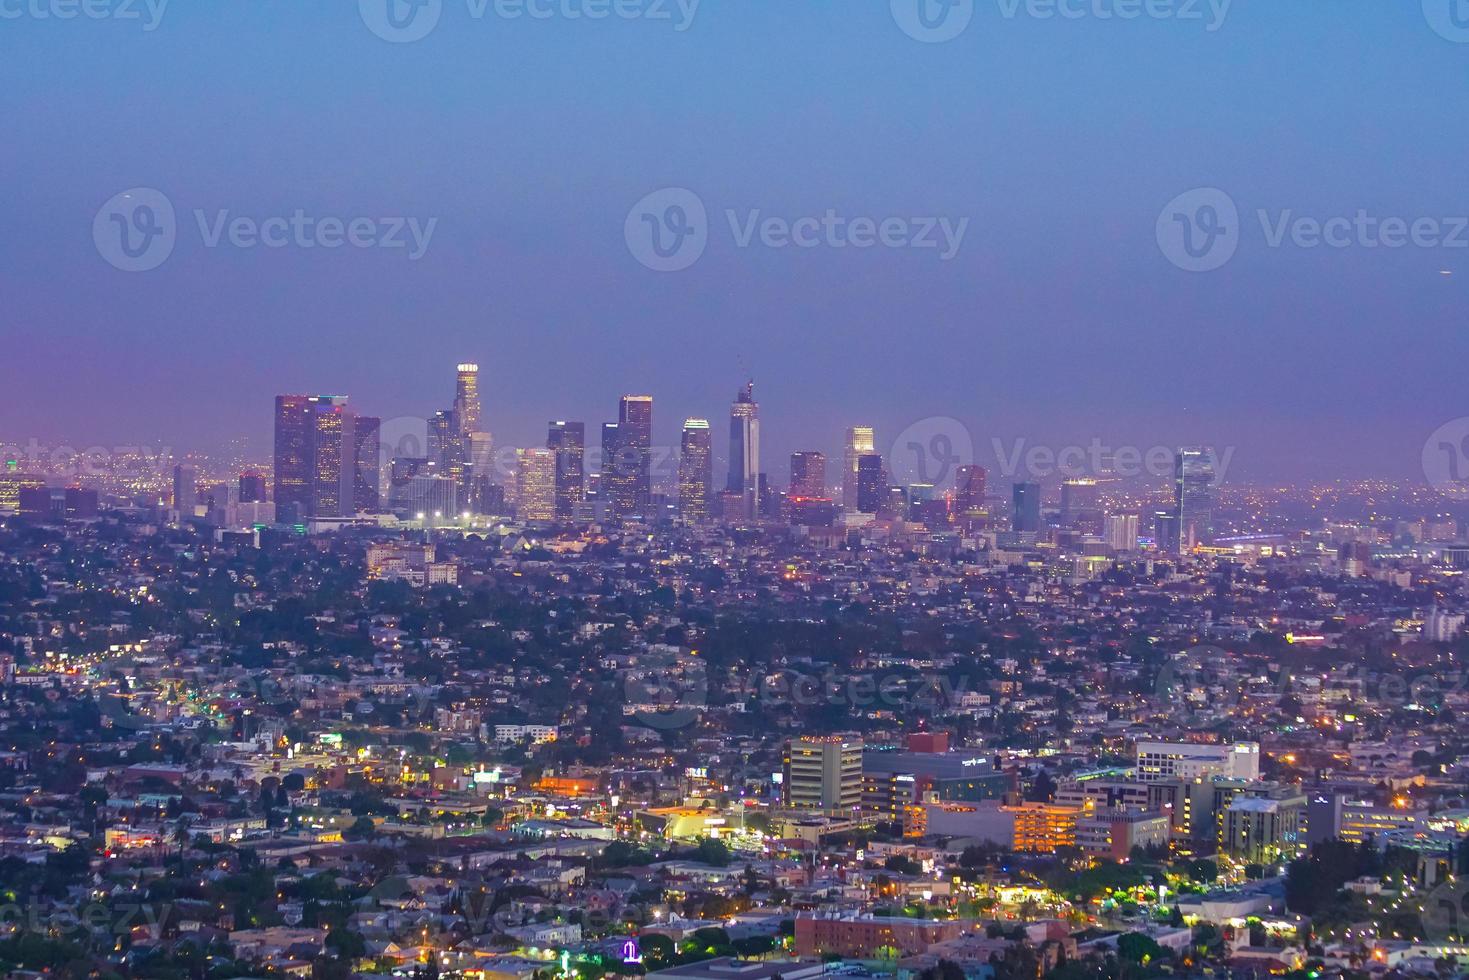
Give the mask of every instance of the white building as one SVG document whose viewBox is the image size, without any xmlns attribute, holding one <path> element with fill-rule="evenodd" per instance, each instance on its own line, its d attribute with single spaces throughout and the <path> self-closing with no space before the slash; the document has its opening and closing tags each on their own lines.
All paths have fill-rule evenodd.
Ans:
<svg viewBox="0 0 1469 980">
<path fill-rule="evenodd" d="M 1137 778 L 1145 783 L 1172 779 L 1205 780 L 1216 776 L 1257 781 L 1260 775 L 1260 748 L 1257 742 L 1242 742 L 1227 744 L 1203 744 L 1154 741 L 1138 741 L 1137 746 Z"/>
</svg>

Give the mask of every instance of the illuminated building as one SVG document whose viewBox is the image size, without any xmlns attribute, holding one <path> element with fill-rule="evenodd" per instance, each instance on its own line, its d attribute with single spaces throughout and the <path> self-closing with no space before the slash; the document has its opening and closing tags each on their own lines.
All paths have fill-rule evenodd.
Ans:
<svg viewBox="0 0 1469 980">
<path fill-rule="evenodd" d="M 791 478 L 789 492 L 791 497 L 822 498 L 826 497 L 825 486 L 826 459 L 823 453 L 812 451 L 792 453 L 790 460 Z"/>
<path fill-rule="evenodd" d="M 1084 810 L 1080 808 L 1041 802 L 1025 802 L 1020 804 L 1001 806 L 1001 811 L 1015 817 L 1012 848 L 1017 851 L 1037 853 L 1054 853 L 1058 848 L 1075 846 L 1077 842 L 1077 823 Z"/>
<path fill-rule="evenodd" d="M 274 452 L 274 493 L 278 520 L 298 521 L 308 517 L 349 517 L 355 506 L 356 441 L 354 421 L 345 396 L 281 395 L 275 399 Z"/>
<path fill-rule="evenodd" d="M 1155 811 L 1100 808 L 1082 815 L 1077 822 L 1077 845 L 1082 851 L 1103 856 L 1119 862 L 1127 862 L 1134 848 L 1167 848 L 1170 831 L 1168 815 Z"/>
<path fill-rule="evenodd" d="M 858 500 L 858 492 L 859 478 L 858 463 L 861 456 L 875 452 L 875 436 L 873 428 L 860 426 L 847 429 L 842 478 L 842 506 L 849 511 L 859 511 Z"/>
<path fill-rule="evenodd" d="M 1189 780 L 1222 777 L 1258 781 L 1260 772 L 1259 743 L 1245 742 L 1220 744 L 1173 743 L 1157 741 L 1139 741 L 1136 746 L 1138 779 L 1145 782 L 1179 778 Z"/>
<path fill-rule="evenodd" d="M 580 422 L 552 421 L 549 427 L 546 447 L 556 455 L 556 517 L 569 520 L 585 497 L 585 424 Z"/>
<path fill-rule="evenodd" d="M 954 501 L 954 509 L 962 518 L 983 513 L 986 509 L 987 475 L 985 468 L 976 464 L 967 464 L 959 467 L 957 473 Z"/>
<path fill-rule="evenodd" d="M 46 482 L 43 477 L 11 473 L 0 474 L 0 513 L 15 513 L 19 511 L 19 496 L 21 491 L 25 489 L 38 489 L 46 486 Z"/>
<path fill-rule="evenodd" d="M 963 920 L 938 920 L 858 915 L 854 913 L 801 913 L 795 918 L 795 946 L 798 957 L 811 958 L 830 954 L 866 959 L 926 953 L 933 944 L 960 938 L 969 926 Z M 780 973 L 785 976 L 790 969 L 781 965 Z"/>
<path fill-rule="evenodd" d="M 651 505 L 651 442 L 653 398 L 645 395 L 626 395 L 620 401 L 619 422 L 603 426 L 603 490 L 607 496 L 610 514 L 617 519 L 647 515 Z"/>
<path fill-rule="evenodd" d="M 832 737 L 801 737 L 790 740 L 787 744 L 783 762 L 782 781 L 783 800 L 788 806 L 813 808 L 831 812 L 856 810 L 862 805 L 863 775 L 863 742 L 859 739 Z"/>
<path fill-rule="evenodd" d="M 453 414 L 457 424 L 457 435 L 467 439 L 470 434 L 481 432 L 481 415 L 482 409 L 479 388 L 479 365 L 471 363 L 460 363 L 457 368 L 456 394 L 454 402 Z"/>
<path fill-rule="evenodd" d="M 742 495 L 744 502 L 744 517 L 751 518 L 757 516 L 760 485 L 760 431 L 759 406 L 754 400 L 752 381 L 739 391 L 730 411 L 730 443 L 727 491 Z"/>
<path fill-rule="evenodd" d="M 684 518 L 693 521 L 704 520 L 710 516 L 710 497 L 712 490 L 712 433 L 709 421 L 699 418 L 689 418 L 683 424 L 679 470 L 679 511 Z"/>
<path fill-rule="evenodd" d="M 355 511 L 359 513 L 377 512 L 381 507 L 381 419 L 372 417 L 359 416 L 354 419 L 353 441 L 354 452 L 353 498 Z"/>
<path fill-rule="evenodd" d="M 1137 550 L 1139 529 L 1139 517 L 1134 514 L 1115 514 L 1107 517 L 1105 521 L 1105 534 L 1109 547 L 1118 552 L 1129 552 Z"/>
<path fill-rule="evenodd" d="M 556 473 L 557 455 L 548 449 L 526 449 L 518 451 L 517 486 L 517 515 L 521 520 L 547 522 L 556 520 Z"/>
<path fill-rule="evenodd" d="M 1217 475 L 1216 457 L 1213 449 L 1205 447 L 1181 448 L 1175 456 L 1175 488 L 1174 515 L 1177 520 L 1178 539 L 1176 552 L 1182 554 L 1191 551 L 1195 545 L 1211 543 L 1213 535 L 1213 513 L 1216 501 Z"/>
<path fill-rule="evenodd" d="M 1256 793 L 1237 795 L 1222 813 L 1220 849 L 1254 862 L 1294 857 L 1304 842 L 1306 797 L 1294 787 L 1273 787 Z"/>
</svg>

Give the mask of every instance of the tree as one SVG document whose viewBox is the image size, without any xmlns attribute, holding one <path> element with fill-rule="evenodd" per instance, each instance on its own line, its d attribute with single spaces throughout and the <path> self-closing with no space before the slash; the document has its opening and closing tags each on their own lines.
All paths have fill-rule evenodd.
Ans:
<svg viewBox="0 0 1469 980">
<path fill-rule="evenodd" d="M 1145 964 L 1157 959 L 1162 955 L 1162 949 L 1156 941 L 1142 933 L 1136 932 L 1130 932 L 1119 937 L 1117 945 L 1119 955 L 1124 959 L 1134 963 Z"/>
</svg>

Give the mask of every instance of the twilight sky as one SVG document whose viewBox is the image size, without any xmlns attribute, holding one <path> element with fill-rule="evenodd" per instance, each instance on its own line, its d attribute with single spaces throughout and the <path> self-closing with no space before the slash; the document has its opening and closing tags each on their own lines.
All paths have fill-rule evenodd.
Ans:
<svg viewBox="0 0 1469 980">
<path fill-rule="evenodd" d="M 456 361 L 481 362 L 487 421 L 499 444 L 535 444 L 550 418 L 613 419 L 621 392 L 653 393 L 657 440 L 669 442 L 685 415 L 715 418 L 719 453 L 728 403 L 746 372 L 757 378 L 769 471 L 783 482 L 790 450 L 837 450 L 845 425 L 876 424 L 880 451 L 910 423 L 951 414 L 968 424 L 982 464 L 994 464 L 993 444 L 1233 445 L 1237 478 L 1418 475 L 1425 438 L 1469 410 L 1463 371 L 1469 351 L 1469 234 L 1450 219 L 1469 214 L 1469 42 L 1440 0 L 1235 0 L 1216 31 L 1209 0 L 1152 0 L 1201 19 L 1100 17 L 1142 0 L 1064 0 L 1081 17 L 1043 17 L 1050 4 L 975 0 L 971 23 L 952 41 L 925 44 L 903 32 L 887 0 L 703 0 L 685 31 L 677 0 L 656 0 L 672 19 L 567 17 L 610 0 L 542 0 L 548 19 L 473 14 L 479 0 L 444 0 L 438 26 L 416 43 L 389 43 L 367 27 L 356 0 L 173 0 L 151 32 L 145 0 L 131 4 L 142 20 L 44 17 L 81 0 L 0 0 L 1 173 L 0 338 L 6 362 L 0 440 L 210 448 L 240 435 L 267 449 L 272 395 L 289 391 L 348 393 L 362 410 L 391 419 L 449 406 Z M 968 219 L 957 254 L 922 248 L 780 247 L 740 237 L 755 211 L 760 218 Z M 310 219 L 438 219 L 426 248 L 269 248 L 210 238 L 222 212 L 259 221 L 300 211 Z M 98 253 L 93 220 L 113 195 L 137 187 L 161 190 L 177 211 L 176 247 L 155 270 L 123 272 Z M 1171 200 L 1196 188 L 1220 188 L 1238 208 L 1236 254 L 1214 272 L 1184 272 L 1159 245 L 1159 218 Z M 707 209 L 707 250 L 683 271 L 651 271 L 628 245 L 639 199 L 667 187 L 688 188 Z M 1380 247 L 1354 224 L 1345 247 L 1269 241 L 1282 219 L 1356 217 L 1430 219 L 1461 247 Z M 128 0 L 87 0 L 113 13 Z M 620 0 L 644 15 L 655 0 Z"/>
</svg>

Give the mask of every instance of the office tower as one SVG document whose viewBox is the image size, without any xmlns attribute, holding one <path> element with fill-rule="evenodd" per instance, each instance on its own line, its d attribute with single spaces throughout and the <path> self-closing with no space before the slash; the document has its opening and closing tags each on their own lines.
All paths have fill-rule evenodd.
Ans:
<svg viewBox="0 0 1469 980">
<path fill-rule="evenodd" d="M 346 396 L 327 400 L 314 399 L 312 420 L 310 456 L 310 487 L 309 516 L 318 518 L 351 516 L 355 511 L 356 458 L 355 419 L 347 405 Z"/>
<path fill-rule="evenodd" d="M 683 425 L 679 466 L 679 512 L 686 520 L 695 521 L 707 519 L 710 515 L 712 484 L 712 429 L 707 419 L 688 418 Z"/>
<path fill-rule="evenodd" d="M 481 431 L 481 403 L 479 391 L 479 365 L 471 363 L 460 363 L 457 369 L 456 395 L 454 400 L 453 413 L 457 426 L 457 435 L 466 440 L 470 435 Z"/>
<path fill-rule="evenodd" d="M 1143 783 L 1173 779 L 1208 780 L 1216 777 L 1256 781 L 1260 778 L 1260 745 L 1256 742 L 1241 742 L 1217 744 L 1139 740 L 1136 744 L 1137 779 Z"/>
<path fill-rule="evenodd" d="M 356 464 L 355 419 L 347 405 L 347 396 L 282 395 L 275 399 L 274 477 L 277 518 L 284 522 L 299 521 L 309 517 L 348 517 L 355 509 L 355 482 Z"/>
<path fill-rule="evenodd" d="M 987 472 L 984 467 L 974 464 L 966 464 L 957 469 L 954 502 L 954 510 L 961 515 L 968 515 L 985 511 L 986 506 Z"/>
<path fill-rule="evenodd" d="M 239 485 L 239 498 L 241 503 L 253 503 L 266 501 L 268 496 L 266 479 L 263 474 L 252 470 L 241 474 Z"/>
<path fill-rule="evenodd" d="M 783 801 L 787 806 L 818 809 L 833 813 L 860 809 L 863 784 L 862 739 L 827 736 L 823 737 L 800 737 L 788 741 L 783 760 L 782 779 Z"/>
<path fill-rule="evenodd" d="M 1161 510 L 1154 513 L 1154 534 L 1156 546 L 1159 551 L 1169 554 L 1181 554 L 1182 537 L 1180 530 L 1180 523 L 1177 514 L 1170 510 Z"/>
<path fill-rule="evenodd" d="M 175 465 L 173 480 L 173 508 L 179 512 L 180 519 L 187 519 L 195 516 L 198 498 L 198 474 L 196 466 L 185 464 Z"/>
<path fill-rule="evenodd" d="M 858 457 L 856 510 L 861 513 L 876 514 L 885 506 L 887 493 L 887 484 L 881 455 L 874 453 L 864 453 Z"/>
<path fill-rule="evenodd" d="M 826 498 L 826 459 L 823 453 L 813 451 L 804 451 L 791 454 L 791 478 L 789 495 L 794 498 Z"/>
<path fill-rule="evenodd" d="M 1211 543 L 1213 536 L 1213 514 L 1216 502 L 1217 470 L 1214 449 L 1207 447 L 1187 447 L 1179 450 L 1175 458 L 1175 504 L 1174 511 L 1178 525 L 1178 541 L 1176 551 L 1181 554 L 1190 551 L 1195 545 Z"/>
<path fill-rule="evenodd" d="M 381 419 L 373 417 L 359 416 L 354 419 L 354 473 L 353 504 L 355 513 L 371 513 L 381 510 Z"/>
<path fill-rule="evenodd" d="M 547 448 L 556 455 L 556 517 L 569 520 L 585 496 L 585 424 L 580 422 L 554 421 L 549 424 Z"/>
<path fill-rule="evenodd" d="M 313 419 L 313 397 L 301 395 L 280 395 L 275 400 L 274 427 L 273 493 L 280 521 L 293 521 L 308 516 L 310 507 L 310 453 Z"/>
<path fill-rule="evenodd" d="M 1137 550 L 1139 530 L 1139 517 L 1133 514 L 1116 514 L 1107 517 L 1105 523 L 1106 538 L 1109 547 L 1118 552 L 1129 552 Z"/>
<path fill-rule="evenodd" d="M 556 518 L 557 496 L 556 470 L 558 457 L 554 451 L 547 449 L 525 449 L 518 452 L 517 486 L 517 515 L 521 520 L 549 522 Z"/>
<path fill-rule="evenodd" d="M 1032 482 L 1017 482 L 1013 487 L 1012 530 L 1021 533 L 1038 533 L 1042 530 L 1041 517 L 1041 484 Z"/>
<path fill-rule="evenodd" d="M 645 516 L 649 513 L 651 498 L 651 442 L 653 401 L 651 396 L 628 395 L 621 398 L 618 422 L 612 437 L 615 443 L 610 470 L 614 479 L 609 491 L 610 508 L 614 517 L 621 518 L 637 515 Z M 604 426 L 604 454 L 608 448 L 608 428 Z"/>
<path fill-rule="evenodd" d="M 453 410 L 443 410 L 434 412 L 427 421 L 427 457 L 442 466 L 447 466 L 457 460 L 460 442 L 458 426 Z"/>
<path fill-rule="evenodd" d="M 760 428 L 758 404 L 754 401 L 753 382 L 749 382 L 737 395 L 730 412 L 730 448 L 727 490 L 744 496 L 746 517 L 756 517 L 758 512 L 760 461 Z"/>
<path fill-rule="evenodd" d="M 1073 478 L 1063 482 L 1061 490 L 1061 526 L 1078 530 L 1090 534 L 1101 533 L 1102 513 L 1099 482 L 1089 478 Z"/>
<path fill-rule="evenodd" d="M 851 427 L 847 431 L 843 466 L 842 485 L 842 506 L 849 511 L 858 511 L 858 464 L 861 456 L 875 452 L 875 436 L 873 427 Z"/>
</svg>

